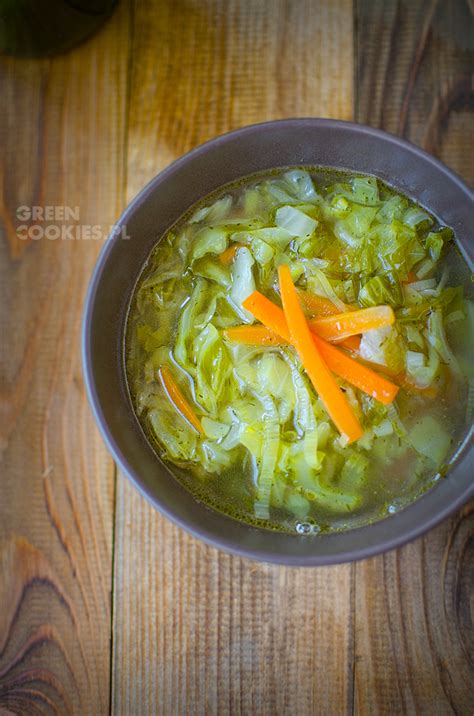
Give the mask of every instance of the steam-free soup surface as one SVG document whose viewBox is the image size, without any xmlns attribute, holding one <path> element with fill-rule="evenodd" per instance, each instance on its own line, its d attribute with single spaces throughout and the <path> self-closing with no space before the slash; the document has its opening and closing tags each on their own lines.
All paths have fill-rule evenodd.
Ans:
<svg viewBox="0 0 474 716">
<path fill-rule="evenodd" d="M 253 178 L 208 199 L 173 228 L 155 247 L 139 280 L 131 306 L 127 338 L 127 371 L 134 408 L 150 440 L 184 486 L 209 505 L 238 519 L 277 529 L 304 533 L 345 529 L 385 517 L 412 501 L 445 474 L 445 466 L 472 417 L 472 303 L 468 300 L 469 270 L 452 245 L 452 232 L 421 208 L 373 178 L 295 169 Z M 282 308 L 278 267 L 286 263 L 310 328 L 355 363 L 375 371 L 376 378 L 393 387 L 394 400 L 360 388 L 352 379 L 354 363 L 349 364 L 349 379 L 342 379 L 331 364 L 330 374 L 361 430 L 352 440 L 335 427 L 338 417 L 318 394 L 291 336 L 287 342 L 260 322 L 243 304 L 256 291 Z M 369 322 L 354 335 L 340 334 L 341 324 L 331 318 L 323 334 L 320 319 L 369 308 L 377 310 L 356 315 Z"/>
</svg>

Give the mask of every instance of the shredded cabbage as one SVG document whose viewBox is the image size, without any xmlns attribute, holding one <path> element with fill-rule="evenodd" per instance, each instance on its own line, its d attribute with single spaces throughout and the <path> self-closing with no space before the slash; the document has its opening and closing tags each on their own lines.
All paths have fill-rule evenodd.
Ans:
<svg viewBox="0 0 474 716">
<path fill-rule="evenodd" d="M 295 207 L 289 206 L 282 206 L 276 211 L 275 218 L 276 225 L 288 232 L 292 237 L 309 237 L 315 229 L 318 223 L 317 221 Z"/>
<path fill-rule="evenodd" d="M 427 340 L 435 349 L 441 358 L 456 374 L 461 373 L 457 359 L 448 343 L 445 333 L 441 309 L 439 308 L 431 312 L 428 321 Z"/>
<path fill-rule="evenodd" d="M 319 198 L 315 190 L 313 182 L 308 172 L 301 170 L 294 170 L 285 173 L 283 176 L 292 193 L 303 202 L 316 202 Z"/>
<path fill-rule="evenodd" d="M 409 438 L 414 448 L 422 455 L 438 465 L 442 463 L 446 457 L 449 449 L 451 440 L 449 436 L 439 423 L 439 422 L 429 415 L 425 415 L 411 430 Z"/>
<path fill-rule="evenodd" d="M 271 492 L 274 473 L 278 455 L 280 429 L 278 415 L 273 400 L 268 396 L 258 396 L 264 410 L 262 415 L 263 427 L 263 437 L 261 447 L 261 451 L 257 487 L 257 494 L 255 504 L 255 516 L 262 519 L 268 519 L 269 513 L 270 496 Z"/>
<path fill-rule="evenodd" d="M 330 280 L 320 268 L 316 265 L 311 272 L 311 275 L 308 277 L 307 282 L 309 289 L 316 294 L 328 298 L 335 306 L 338 310 L 342 312 L 346 310 L 344 303 L 337 294 Z"/>
<path fill-rule="evenodd" d="M 444 261 L 453 235 L 425 210 L 393 192 L 373 177 L 357 176 L 335 179 L 298 168 L 254 180 L 207 203 L 167 234 L 151 256 L 135 294 L 129 326 L 127 370 L 136 413 L 162 455 L 189 473 L 186 484 L 200 495 L 227 495 L 221 507 L 231 513 L 233 503 L 250 518 L 264 520 L 268 526 L 292 529 L 298 520 L 316 520 L 318 529 L 339 529 L 379 517 L 393 498 L 402 494 L 407 501 L 429 483 L 429 478 L 450 456 L 456 414 L 471 422 L 473 407 L 473 375 L 472 360 L 474 304 L 465 300 L 462 286 L 449 285 L 460 272 Z M 393 326 L 366 331 L 361 337 L 357 357 L 402 386 L 394 403 L 385 405 L 338 378 L 347 402 L 362 424 L 364 436 L 350 445 L 342 441 L 306 374 L 296 351 L 289 345 L 243 345 L 228 339 L 222 329 L 256 321 L 241 303 L 256 289 L 280 304 L 277 270 L 280 264 L 288 265 L 297 288 L 331 302 L 328 312 L 384 305 L 393 306 L 396 320 Z M 201 422 L 202 434 L 181 417 L 158 381 L 158 370 L 166 364 Z M 313 316 L 311 305 L 305 305 L 305 315 Z"/>
<path fill-rule="evenodd" d="M 195 236 L 192 254 L 193 261 L 201 258 L 207 254 L 221 254 L 227 247 L 228 239 L 227 232 L 222 229 L 214 228 L 204 228 Z"/>
<path fill-rule="evenodd" d="M 254 318 L 247 310 L 242 307 L 242 302 L 255 290 L 256 286 L 252 269 L 255 262 L 251 252 L 246 248 L 242 246 L 237 252 L 232 268 L 232 285 L 230 293 L 230 298 L 238 314 L 243 321 L 247 323 L 254 323 Z"/>
</svg>

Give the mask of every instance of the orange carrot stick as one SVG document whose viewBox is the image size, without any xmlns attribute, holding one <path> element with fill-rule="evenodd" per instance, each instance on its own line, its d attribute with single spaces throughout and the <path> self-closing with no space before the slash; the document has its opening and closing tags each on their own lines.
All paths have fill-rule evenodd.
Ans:
<svg viewBox="0 0 474 716">
<path fill-rule="evenodd" d="M 313 315 L 317 317 L 321 317 L 332 316 L 341 313 L 338 307 L 328 298 L 300 289 L 299 288 L 298 294 L 306 309 Z M 346 311 L 355 310 L 351 305 L 345 304 L 344 303 Z"/>
<path fill-rule="evenodd" d="M 219 255 L 219 259 L 223 265 L 227 266 L 231 264 L 235 257 L 237 250 L 243 246 L 243 244 L 237 243 L 233 243 L 225 250 Z"/>
<path fill-rule="evenodd" d="M 276 333 L 287 342 L 291 343 L 290 335 L 285 317 L 282 309 L 258 291 L 255 291 L 242 302 L 242 306 L 252 314 L 253 316 L 267 327 Z"/>
<path fill-rule="evenodd" d="M 323 318 L 313 319 L 309 321 L 311 329 L 321 337 L 330 341 L 345 338 L 362 333 L 366 331 L 383 327 L 393 324 L 395 320 L 395 316 L 391 307 L 383 305 L 339 314 Z"/>
<path fill-rule="evenodd" d="M 260 325 L 250 326 L 244 325 L 240 326 L 227 328 L 223 332 L 224 337 L 232 341 L 243 344 L 252 345 L 280 345 L 286 342 L 277 333 L 264 325 Z"/>
<path fill-rule="evenodd" d="M 370 369 L 354 360 L 331 344 L 326 342 L 318 336 L 313 334 L 314 341 L 324 359 L 332 371 L 345 380 L 385 405 L 390 404 L 394 399 L 399 391 L 399 387 L 376 373 Z"/>
<path fill-rule="evenodd" d="M 370 368 L 354 360 L 335 347 L 319 339 L 318 347 L 324 342 L 325 347 L 333 349 L 326 352 L 325 359 L 329 368 L 335 373 L 351 384 L 385 404 L 391 403 L 398 391 L 398 387 L 378 374 Z M 243 306 L 258 320 L 279 335 L 286 341 L 291 343 L 290 336 L 283 311 L 259 292 L 255 291 L 243 302 Z M 319 338 L 313 334 L 313 341 Z"/>
<path fill-rule="evenodd" d="M 327 298 L 300 289 L 298 293 L 308 311 L 316 318 L 322 318 L 336 315 L 342 312 Z M 352 336 L 339 343 L 350 351 L 357 352 L 360 345 L 360 337 Z M 346 311 L 353 311 L 358 310 L 356 306 L 345 304 Z"/>
<path fill-rule="evenodd" d="M 358 352 L 360 347 L 361 338 L 357 335 L 347 337 L 347 338 L 337 343 L 338 346 L 343 347 L 347 349 L 352 352 Z"/>
<path fill-rule="evenodd" d="M 225 338 L 234 342 L 247 345 L 270 345 L 277 346 L 287 342 L 272 330 L 263 325 L 240 325 L 242 326 L 231 327 L 226 329 L 222 332 Z M 353 352 L 357 352 L 360 345 L 360 340 L 359 336 L 351 336 L 346 339 L 338 342 L 338 346 L 343 347 Z"/>
<path fill-rule="evenodd" d="M 422 388 L 417 386 L 409 380 L 407 374 L 404 372 L 398 372 L 385 365 L 359 357 L 359 361 L 365 366 L 370 369 L 373 369 L 391 378 L 393 382 L 399 387 L 403 388 L 408 391 L 424 395 L 431 398 L 435 398 L 438 392 L 437 387 L 432 387 Z"/>
<path fill-rule="evenodd" d="M 287 265 L 281 265 L 278 270 L 280 289 L 284 314 L 293 344 L 314 387 L 322 401 L 329 415 L 342 435 L 346 437 L 349 444 L 362 436 L 363 430 L 356 416 L 334 378 L 316 346 L 302 309 Z"/>
<path fill-rule="evenodd" d="M 204 432 L 203 428 L 191 405 L 189 404 L 176 383 L 168 367 L 166 366 L 161 366 L 158 371 L 158 374 L 164 389 L 169 399 L 179 414 L 187 420 L 199 433 L 203 434 Z"/>
</svg>

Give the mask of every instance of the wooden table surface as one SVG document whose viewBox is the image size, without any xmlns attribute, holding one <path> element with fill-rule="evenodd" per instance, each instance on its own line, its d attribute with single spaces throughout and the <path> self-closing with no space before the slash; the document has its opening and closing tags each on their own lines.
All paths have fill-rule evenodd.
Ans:
<svg viewBox="0 0 474 716">
<path fill-rule="evenodd" d="M 85 396 L 79 348 L 82 303 L 101 240 L 21 240 L 16 236 L 18 206 L 78 206 L 81 225 L 110 225 L 140 188 L 173 159 L 212 136 L 249 123 L 288 116 L 322 116 L 357 120 L 395 132 L 430 150 L 470 182 L 474 179 L 471 69 L 473 56 L 472 0 L 136 0 L 122 0 L 112 18 L 96 36 L 67 54 L 44 60 L 0 59 L 0 225 L 1 275 L 0 462 L 0 713 L 5 714 L 347 714 L 472 714 L 474 710 L 473 557 L 473 509 L 469 506 L 424 537 L 398 550 L 360 563 L 317 569 L 280 568 L 228 556 L 191 538 L 153 510 L 116 470 L 95 427 Z"/>
</svg>

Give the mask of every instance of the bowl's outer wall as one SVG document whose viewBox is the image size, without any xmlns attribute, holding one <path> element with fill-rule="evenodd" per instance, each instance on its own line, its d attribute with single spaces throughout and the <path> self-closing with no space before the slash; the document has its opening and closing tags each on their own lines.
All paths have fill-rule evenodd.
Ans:
<svg viewBox="0 0 474 716">
<path fill-rule="evenodd" d="M 456 455 L 449 478 L 398 514 L 368 526 L 333 535 L 321 535 L 316 538 L 269 532 L 241 523 L 215 511 L 198 501 L 175 479 L 150 446 L 133 412 L 125 378 L 123 350 L 126 315 L 135 283 L 152 248 L 163 234 L 192 204 L 223 185 L 250 174 L 277 167 L 301 165 L 318 165 L 377 175 L 427 208 L 455 230 L 462 251 L 472 267 L 474 248 L 470 235 L 472 219 L 472 195 L 462 181 L 434 159 L 414 146 L 385 133 L 355 124 L 330 120 L 303 119 L 274 122 L 245 128 L 208 142 L 174 163 L 152 181 L 125 211 L 119 222 L 131 239 L 109 238 L 99 259 L 89 290 L 84 321 L 83 348 L 86 384 L 93 411 L 107 443 L 119 465 L 142 492 L 155 506 L 193 534 L 227 550 L 264 560 L 292 564 L 326 564 L 361 558 L 396 546 L 422 533 L 462 504 L 472 492 L 473 455 L 472 442 L 466 439 Z"/>
</svg>

